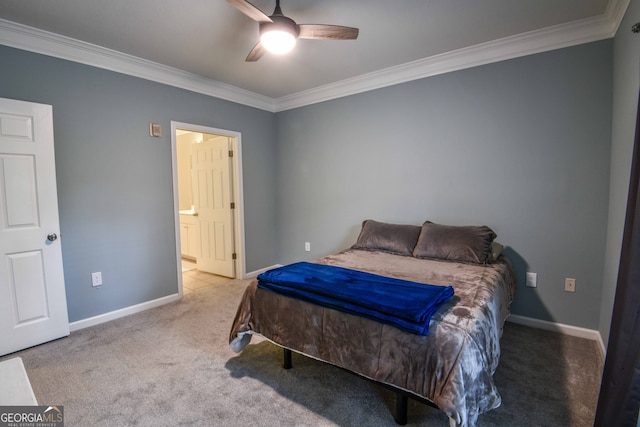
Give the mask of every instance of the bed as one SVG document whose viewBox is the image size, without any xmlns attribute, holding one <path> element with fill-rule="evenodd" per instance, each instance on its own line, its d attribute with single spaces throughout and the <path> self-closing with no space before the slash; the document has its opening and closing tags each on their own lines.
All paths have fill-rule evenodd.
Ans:
<svg viewBox="0 0 640 427">
<path fill-rule="evenodd" d="M 229 340 L 232 349 L 238 353 L 248 345 L 253 334 L 257 334 L 284 348 L 286 365 L 292 351 L 335 365 L 392 388 L 398 392 L 396 422 L 406 424 L 406 396 L 432 404 L 449 416 L 450 426 L 475 426 L 479 415 L 501 405 L 501 398 L 492 378 L 499 361 L 502 330 L 515 290 L 514 275 L 509 261 L 500 254 L 501 246 L 495 242 L 495 233 L 487 226 L 446 226 L 427 221 L 421 226 L 390 224 L 367 220 L 363 224 L 357 243 L 351 248 L 315 261 L 320 264 L 336 266 L 419 283 L 453 287 L 455 295 L 432 315 L 426 335 L 407 332 L 385 323 L 303 301 L 260 288 L 258 279 L 249 284 L 241 300 L 231 328 Z"/>
</svg>

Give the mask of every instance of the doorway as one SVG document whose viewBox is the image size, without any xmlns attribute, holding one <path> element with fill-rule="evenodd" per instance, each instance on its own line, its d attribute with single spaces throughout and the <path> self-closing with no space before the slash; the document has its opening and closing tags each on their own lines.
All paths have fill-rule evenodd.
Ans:
<svg viewBox="0 0 640 427">
<path fill-rule="evenodd" d="M 172 122 L 172 153 L 174 197 L 174 213 L 176 220 L 176 255 L 178 266 L 179 293 L 183 294 L 182 271 L 183 261 L 193 262 L 198 270 L 229 278 L 244 278 L 245 273 L 243 201 L 242 188 L 241 135 L 237 132 L 185 123 Z"/>
</svg>

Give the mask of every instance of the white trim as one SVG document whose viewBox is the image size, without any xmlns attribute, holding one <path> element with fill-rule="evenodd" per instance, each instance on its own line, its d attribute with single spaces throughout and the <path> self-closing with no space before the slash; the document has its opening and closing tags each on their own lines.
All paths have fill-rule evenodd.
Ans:
<svg viewBox="0 0 640 427">
<path fill-rule="evenodd" d="M 349 79 L 274 99 L 180 70 L 88 43 L 5 20 L 0 19 L 0 44 L 77 62 L 158 82 L 272 112 L 278 112 L 355 94 L 418 79 L 533 54 L 614 37 L 631 0 L 610 0 L 604 14 L 599 16 L 541 29 L 461 49 L 373 72 Z"/>
<path fill-rule="evenodd" d="M 237 256 L 236 262 L 235 275 L 237 279 L 244 279 L 246 276 L 246 256 L 245 249 L 244 216 L 243 177 L 242 164 L 242 152 L 241 133 L 239 132 L 192 124 L 174 121 L 171 121 L 172 178 L 173 182 L 174 207 L 176 242 L 176 252 L 177 264 L 179 267 L 181 256 L 179 214 L 177 162 L 176 130 L 180 129 L 211 134 L 227 136 L 232 139 L 234 155 L 232 159 L 233 165 L 233 198 L 235 202 L 234 217 L 234 245 Z M 180 292 L 182 292 L 182 277 L 180 268 L 178 268 L 178 279 Z"/>
<path fill-rule="evenodd" d="M 522 325 L 560 333 L 567 335 L 596 341 L 600 350 L 600 354 L 603 360 L 606 354 L 606 350 L 603 341 L 602 337 L 599 331 L 585 328 L 579 327 L 553 322 L 517 315 L 510 315 L 506 321 Z"/>
<path fill-rule="evenodd" d="M 92 66 L 149 80 L 257 108 L 269 111 L 275 111 L 273 99 L 236 87 L 181 70 L 96 45 L 64 36 L 5 20 L 0 18 L 0 44 Z"/>
<path fill-rule="evenodd" d="M 251 271 L 253 272 L 249 272 L 243 277 L 246 279 L 253 279 L 257 277 L 258 275 L 271 269 L 280 267 L 283 265 L 281 264 L 276 264 L 269 267 L 267 267 L 257 270 Z"/>
<path fill-rule="evenodd" d="M 609 38 L 614 36 L 630 0 L 611 0 L 605 14 L 598 17 L 585 19 L 529 32 L 456 50 L 373 72 L 353 78 L 311 89 L 276 99 L 276 110 L 282 111 L 410 81 L 510 59 Z"/>
<path fill-rule="evenodd" d="M 178 174 L 177 157 L 176 128 L 173 121 L 171 123 L 171 156 L 172 178 L 173 203 L 174 219 L 174 231 L 176 246 L 176 260 L 177 272 L 178 294 L 182 297 L 184 292 L 183 285 L 183 277 L 181 265 L 182 261 L 181 234 L 180 225 L 178 191 L 179 192 L 177 174 Z"/>
<path fill-rule="evenodd" d="M 92 317 L 76 321 L 69 324 L 70 332 L 72 332 L 120 318 L 164 305 L 181 299 L 183 295 L 177 294 L 173 294 L 168 296 L 163 297 L 131 306 L 116 310 Z"/>
<path fill-rule="evenodd" d="M 182 275 L 179 270 L 180 292 L 174 294 L 138 304 L 113 311 L 92 317 L 76 321 L 69 324 L 70 332 L 74 332 L 82 329 L 103 323 L 154 308 L 176 301 L 181 300 L 183 296 L 182 291 Z M 263 272 L 273 268 L 280 267 L 280 263 L 276 265 L 247 273 L 242 275 L 244 279 L 251 279 L 256 277 Z M 177 244 L 179 251 L 179 234 Z M 172 131 L 175 135 L 175 130 Z"/>
<path fill-rule="evenodd" d="M 607 351 L 607 348 L 599 331 L 595 331 L 597 332 L 597 338 L 598 348 L 599 348 L 602 359 L 603 360 L 605 360 Z"/>
</svg>

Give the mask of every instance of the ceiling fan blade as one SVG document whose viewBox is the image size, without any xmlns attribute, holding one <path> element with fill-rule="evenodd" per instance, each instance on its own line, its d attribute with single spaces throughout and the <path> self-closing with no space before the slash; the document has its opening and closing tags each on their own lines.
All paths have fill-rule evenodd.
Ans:
<svg viewBox="0 0 640 427">
<path fill-rule="evenodd" d="M 271 18 L 249 2 L 245 0 L 226 0 L 244 14 L 249 17 L 255 21 L 260 22 L 273 22 Z"/>
<path fill-rule="evenodd" d="M 261 42 L 258 42 L 250 52 L 246 58 L 245 62 L 254 62 L 258 60 L 267 52 Z"/>
<path fill-rule="evenodd" d="M 310 39 L 324 39 L 347 40 L 357 39 L 359 32 L 359 28 L 331 25 L 309 24 L 302 24 L 298 25 L 299 29 L 299 38 Z"/>
</svg>

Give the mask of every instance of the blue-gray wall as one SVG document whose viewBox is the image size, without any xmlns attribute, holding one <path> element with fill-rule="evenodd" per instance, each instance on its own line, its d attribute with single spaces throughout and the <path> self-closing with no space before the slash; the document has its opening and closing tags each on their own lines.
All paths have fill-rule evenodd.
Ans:
<svg viewBox="0 0 640 427">
<path fill-rule="evenodd" d="M 280 263 L 319 257 L 354 244 L 362 220 L 369 218 L 390 222 L 420 224 L 426 220 L 448 224 L 486 224 L 496 231 L 518 273 L 518 289 L 512 313 L 593 329 L 599 327 L 609 190 L 612 90 L 612 40 L 606 40 L 450 73 L 309 106 L 277 114 L 277 190 Z M 538 289 L 524 288 L 524 271 L 538 272 Z M 564 278 L 576 278 L 577 293 L 564 292 Z M 312 252 L 304 252 L 304 241 L 311 242 Z"/>
<path fill-rule="evenodd" d="M 620 210 L 619 203 L 609 204 L 613 55 L 613 41 L 607 40 L 446 74 L 275 114 L 113 72 L 0 46 L 0 96 L 53 105 L 63 255 L 70 320 L 79 320 L 177 292 L 170 140 L 170 120 L 242 132 L 247 272 L 300 259 L 313 259 L 347 247 L 355 241 L 362 220 L 369 218 L 392 222 L 421 224 L 425 219 L 448 224 L 487 224 L 496 231 L 519 275 L 518 293 L 513 306 L 513 313 L 602 331 L 603 313 L 611 308 L 602 299 L 606 249 L 619 250 L 619 242 L 607 240 L 607 213 Z M 103 271 L 105 286 L 98 291 L 90 286 L 90 271 Z M 538 289 L 523 287 L 524 271 L 538 272 Z M 148 122 L 162 123 L 164 138 L 149 138 Z M 577 278 L 577 291 L 574 295 L 563 291 L 564 277 Z M 305 241 L 311 242 L 312 252 L 304 252 Z"/>
<path fill-rule="evenodd" d="M 62 246 L 69 315 L 71 322 L 177 293 L 177 271 L 172 178 L 170 121 L 176 121 L 237 131 L 242 133 L 245 228 L 246 268 L 250 271 L 276 263 L 275 234 L 274 170 L 275 160 L 275 114 L 203 95 L 84 65 L 0 46 L 0 96 L 53 105 L 57 177 Z M 148 137 L 149 122 L 159 122 L 163 128 L 163 138 Z M 102 271 L 104 284 L 100 289 L 91 288 L 92 271 Z"/>
<path fill-rule="evenodd" d="M 618 270 L 627 201 L 629 179 L 636 123 L 636 115 L 640 82 L 640 35 L 631 33 L 631 26 L 640 21 L 640 0 L 632 0 L 614 39 L 613 67 L 614 71 L 611 152 L 611 170 L 609 210 L 602 298 L 602 304 L 599 330 L 606 346 L 608 341 Z"/>
</svg>

